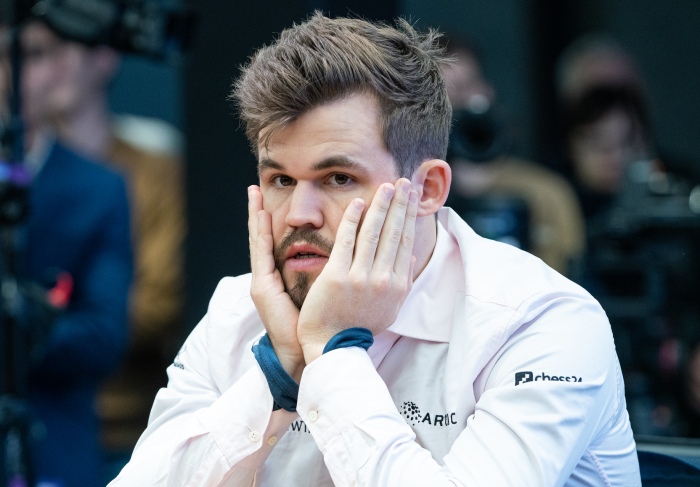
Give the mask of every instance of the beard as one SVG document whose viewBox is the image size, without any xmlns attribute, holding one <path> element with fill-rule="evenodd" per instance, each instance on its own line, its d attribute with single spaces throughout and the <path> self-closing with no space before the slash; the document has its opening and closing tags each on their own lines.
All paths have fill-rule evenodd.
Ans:
<svg viewBox="0 0 700 487">
<path fill-rule="evenodd" d="M 285 275 L 284 271 L 285 255 L 289 247 L 296 242 L 302 241 L 317 247 L 329 256 L 333 247 L 333 242 L 326 239 L 319 234 L 316 230 L 308 228 L 303 228 L 294 230 L 285 236 L 274 248 L 273 254 L 276 267 L 282 277 L 285 290 L 289 295 L 296 308 L 301 309 L 305 299 L 316 277 L 307 272 L 297 272 L 290 276 Z"/>
</svg>

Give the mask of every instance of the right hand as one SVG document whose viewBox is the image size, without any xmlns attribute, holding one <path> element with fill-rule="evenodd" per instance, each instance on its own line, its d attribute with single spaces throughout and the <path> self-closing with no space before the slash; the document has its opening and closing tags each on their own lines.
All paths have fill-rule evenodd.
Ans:
<svg viewBox="0 0 700 487">
<path fill-rule="evenodd" d="M 262 208 L 262 195 L 258 186 L 253 185 L 248 188 L 248 208 L 249 214 L 248 225 L 252 278 L 250 294 L 267 332 L 276 354 L 285 370 L 299 383 L 305 365 L 304 356 L 297 337 L 298 310 L 285 290 L 281 274 L 276 268 L 274 263 L 271 215 Z"/>
</svg>

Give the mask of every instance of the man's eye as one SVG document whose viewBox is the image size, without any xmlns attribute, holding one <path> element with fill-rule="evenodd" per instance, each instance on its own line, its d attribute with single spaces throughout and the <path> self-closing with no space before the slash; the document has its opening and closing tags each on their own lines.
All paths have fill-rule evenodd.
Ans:
<svg viewBox="0 0 700 487">
<path fill-rule="evenodd" d="M 329 183 L 333 185 L 342 186 L 348 185 L 352 180 L 351 179 L 348 175 L 342 174 L 333 174 L 329 179 Z"/>
<path fill-rule="evenodd" d="M 291 177 L 285 176 L 277 176 L 273 178 L 272 182 L 275 187 L 283 187 L 290 186 L 293 184 L 293 180 Z"/>
</svg>

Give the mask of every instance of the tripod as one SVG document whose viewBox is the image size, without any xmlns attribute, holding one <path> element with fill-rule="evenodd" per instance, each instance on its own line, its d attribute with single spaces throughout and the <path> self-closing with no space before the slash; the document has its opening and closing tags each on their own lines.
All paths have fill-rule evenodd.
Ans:
<svg viewBox="0 0 700 487">
<path fill-rule="evenodd" d="M 28 409 L 25 402 L 28 390 L 30 345 L 31 335 L 25 322 L 25 304 L 18 274 L 18 228 L 27 215 L 27 187 L 29 179 L 19 161 L 23 161 L 23 133 L 20 112 L 20 80 L 21 64 L 18 31 L 14 28 L 17 10 L 15 4 L 9 0 L 2 6 L 10 27 L 11 39 L 9 51 L 12 69 L 11 77 L 12 95 L 9 101 L 9 118 L 6 122 L 2 136 L 3 155 L 9 163 L 0 167 L 0 374 L 0 487 L 27 487 L 35 485 L 29 442 L 30 436 L 30 421 Z"/>
</svg>

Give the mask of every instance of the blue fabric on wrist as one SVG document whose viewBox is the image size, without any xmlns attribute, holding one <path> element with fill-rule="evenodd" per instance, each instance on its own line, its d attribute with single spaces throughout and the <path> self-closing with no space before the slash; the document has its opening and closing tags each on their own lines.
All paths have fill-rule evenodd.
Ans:
<svg viewBox="0 0 700 487">
<path fill-rule="evenodd" d="M 267 334 L 264 334 L 257 344 L 252 347 L 252 351 L 266 378 L 274 401 L 273 406 L 273 411 L 281 408 L 295 413 L 299 389 L 299 385 L 294 380 L 286 371 L 281 364 L 278 358 Z"/>
<path fill-rule="evenodd" d="M 323 354 L 336 349 L 356 346 L 367 350 L 372 345 L 374 340 L 371 331 L 365 328 L 357 327 L 353 327 L 341 331 L 329 340 L 323 350 Z"/>
</svg>

